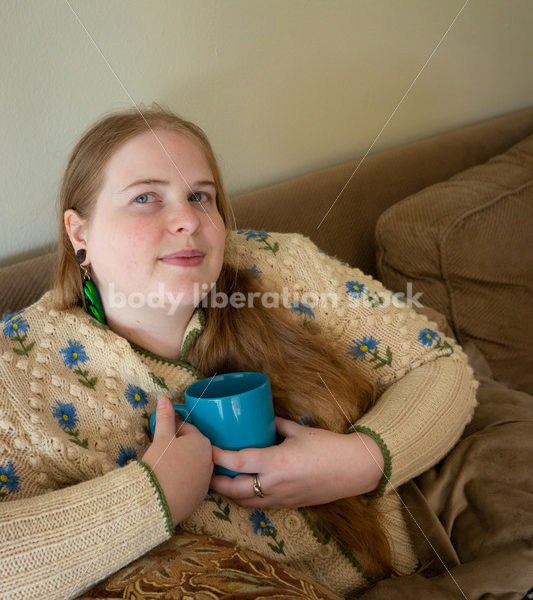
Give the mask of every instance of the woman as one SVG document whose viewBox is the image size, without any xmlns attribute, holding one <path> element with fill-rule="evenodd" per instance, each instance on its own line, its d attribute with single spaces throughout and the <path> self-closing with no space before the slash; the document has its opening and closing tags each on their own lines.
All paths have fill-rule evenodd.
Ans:
<svg viewBox="0 0 533 600">
<path fill-rule="evenodd" d="M 0 354 L 2 452 L 0 460 L 2 555 L 12 557 L 0 569 L 2 588 L 32 599 L 53 590 L 56 597 L 72 597 L 169 538 L 178 524 L 185 530 L 228 539 L 294 566 L 342 595 L 358 591 L 385 576 L 410 573 L 418 564 L 402 516 L 396 487 L 431 466 L 454 445 L 473 412 L 477 383 L 459 346 L 407 306 L 395 306 L 391 293 L 375 280 L 323 253 L 305 236 L 233 229 L 219 169 L 206 136 L 198 127 L 157 106 L 141 112 L 133 109 L 105 116 L 85 133 L 72 152 L 60 190 L 59 266 L 54 288 L 26 310 L 4 317 Z M 284 442 L 271 448 L 226 452 L 215 447 L 191 424 L 176 423 L 170 400 L 181 402 L 185 388 L 202 377 L 238 370 L 261 370 L 271 378 L 278 431 Z M 245 473 L 233 478 L 212 474 L 213 463 Z M 304 301 L 302 294 L 328 294 L 338 303 Z M 147 422 L 158 402 L 157 427 L 151 444 Z M 218 299 L 236 296 L 242 301 L 221 305 Z"/>
</svg>

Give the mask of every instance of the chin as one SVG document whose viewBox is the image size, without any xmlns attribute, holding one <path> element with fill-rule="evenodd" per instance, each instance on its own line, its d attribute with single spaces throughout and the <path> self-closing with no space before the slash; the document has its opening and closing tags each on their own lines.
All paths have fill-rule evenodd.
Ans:
<svg viewBox="0 0 533 600">
<path fill-rule="evenodd" d="M 196 281 L 186 285 L 181 285 L 175 288 L 169 287 L 167 288 L 164 302 L 167 307 L 168 305 L 181 307 L 186 306 L 196 306 L 209 291 L 210 287 L 207 283 Z"/>
</svg>

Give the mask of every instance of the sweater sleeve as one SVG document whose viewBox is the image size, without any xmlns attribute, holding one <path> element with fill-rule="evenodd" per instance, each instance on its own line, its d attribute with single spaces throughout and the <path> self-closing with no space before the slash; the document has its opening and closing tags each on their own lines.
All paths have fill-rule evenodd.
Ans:
<svg viewBox="0 0 533 600">
<path fill-rule="evenodd" d="M 151 469 L 141 461 L 135 461 L 90 480 L 56 490 L 55 465 L 46 461 L 46 466 L 32 451 L 17 420 L 16 415 L 6 403 L 6 388 L 0 384 L 1 407 L 0 418 L 0 598 L 27 600 L 45 598 L 65 599 L 75 597 L 169 538 L 173 534 L 172 520 L 162 491 Z"/>
<path fill-rule="evenodd" d="M 465 362 L 446 357 L 441 357 L 416 367 L 387 388 L 370 411 L 357 421 L 348 431 L 366 433 L 376 440 L 383 452 L 385 460 L 384 476 L 378 490 L 368 497 L 378 497 L 425 471 L 441 459 L 457 442 L 466 424 L 471 420 L 477 386 Z"/>
<path fill-rule="evenodd" d="M 319 306 L 315 309 L 315 322 L 326 336 L 334 342 L 334 349 L 342 361 L 356 361 L 360 368 L 373 382 L 377 391 L 377 399 L 373 407 L 356 422 L 347 426 L 347 433 L 362 432 L 373 438 L 381 448 L 385 459 L 384 477 L 377 492 L 368 497 L 377 497 L 418 475 L 441 459 L 457 442 L 466 424 L 471 420 L 476 403 L 476 390 L 478 386 L 466 355 L 456 341 L 439 330 L 435 323 L 409 306 L 410 300 L 402 300 L 376 280 L 359 270 L 323 253 L 307 237 L 296 235 L 293 246 L 301 259 L 290 264 L 295 270 L 301 269 L 299 285 L 304 290 L 321 290 L 334 295 L 337 303 L 333 309 Z"/>
<path fill-rule="evenodd" d="M 98 478 L 28 499 L 5 501 L 0 504 L 0 525 L 2 532 L 0 544 L 0 598 L 27 600 L 42 598 L 66 599 L 75 597 L 169 538 L 173 531 L 162 508 L 162 501 L 147 470 L 140 462 L 133 462 L 128 466 L 114 470 Z"/>
</svg>

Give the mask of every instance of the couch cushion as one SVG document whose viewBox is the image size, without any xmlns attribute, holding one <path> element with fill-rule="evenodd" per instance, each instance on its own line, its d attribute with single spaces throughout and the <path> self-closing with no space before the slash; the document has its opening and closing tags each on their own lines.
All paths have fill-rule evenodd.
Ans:
<svg viewBox="0 0 533 600">
<path fill-rule="evenodd" d="M 405 291 L 407 282 L 412 282 L 414 292 L 421 292 L 420 302 L 436 309 L 447 318 L 459 342 L 464 345 L 468 340 L 473 341 L 486 358 L 496 378 L 514 388 L 533 393 L 533 137 L 529 136 L 502 154 L 408 197 L 391 207 L 380 216 L 376 229 L 378 275 L 385 285 L 397 291 Z"/>
</svg>

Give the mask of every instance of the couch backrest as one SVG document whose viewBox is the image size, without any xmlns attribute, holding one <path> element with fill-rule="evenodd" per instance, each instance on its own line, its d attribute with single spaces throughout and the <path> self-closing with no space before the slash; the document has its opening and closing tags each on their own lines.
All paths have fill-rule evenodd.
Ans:
<svg viewBox="0 0 533 600">
<path fill-rule="evenodd" d="M 533 108 L 488 120 L 418 142 L 369 156 L 363 161 L 357 160 L 315 172 L 272 186 L 231 198 L 238 227 L 283 232 L 298 232 L 308 236 L 323 250 L 375 277 L 376 272 L 374 229 L 380 214 L 395 202 L 432 184 L 443 180 L 469 167 L 486 161 L 493 156 L 502 152 L 533 132 Z M 6 311 L 15 311 L 36 301 L 51 285 L 54 260 L 53 255 L 47 255 L 0 269 L 0 316 Z"/>
<path fill-rule="evenodd" d="M 432 184 L 446 179 L 463 170 L 486 161 L 533 133 L 533 108 L 525 110 L 488 120 L 418 142 L 369 156 L 359 166 L 360 160 L 353 161 L 233 198 L 232 202 L 239 228 L 261 229 L 266 231 L 297 232 L 307 235 L 323 250 L 377 278 L 374 232 L 377 221 L 382 212 L 398 201 Z M 351 180 L 340 196 L 336 198 L 352 175 Z"/>
<path fill-rule="evenodd" d="M 0 317 L 6 312 L 15 312 L 36 301 L 46 291 L 51 288 L 56 264 L 56 253 L 48 253 L 43 255 L 8 266 L 0 269 Z"/>
</svg>

